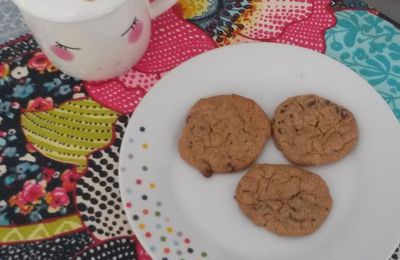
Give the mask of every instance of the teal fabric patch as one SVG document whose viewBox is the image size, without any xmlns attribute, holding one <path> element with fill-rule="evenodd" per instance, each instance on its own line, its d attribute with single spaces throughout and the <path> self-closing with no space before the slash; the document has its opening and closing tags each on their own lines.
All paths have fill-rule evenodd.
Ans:
<svg viewBox="0 0 400 260">
<path fill-rule="evenodd" d="M 328 30 L 325 35 L 327 49 L 326 54 L 346 65 L 356 72 L 369 82 L 387 102 L 395 114 L 398 119 L 400 119 L 400 30 L 395 27 L 390 23 L 375 15 L 366 11 L 342 11 L 335 13 L 337 20 L 336 26 Z"/>
</svg>

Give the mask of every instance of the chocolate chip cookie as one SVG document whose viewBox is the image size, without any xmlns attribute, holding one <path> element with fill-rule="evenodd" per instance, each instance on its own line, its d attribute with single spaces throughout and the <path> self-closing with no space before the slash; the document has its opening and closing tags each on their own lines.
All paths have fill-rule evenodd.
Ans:
<svg viewBox="0 0 400 260">
<path fill-rule="evenodd" d="M 259 105 L 252 100 L 238 95 L 220 95 L 206 98 L 199 100 L 189 111 L 184 128 L 179 141 L 179 151 L 182 158 L 190 164 L 198 169 L 204 176 L 209 177 L 214 173 L 225 173 L 236 172 L 248 167 L 254 162 L 262 151 L 267 140 L 271 135 L 271 124 L 269 118 Z"/>
<path fill-rule="evenodd" d="M 292 166 L 281 165 L 255 164 L 250 169 L 247 174 L 242 177 L 237 187 L 235 197 L 242 211 L 248 217 L 257 225 L 261 226 L 277 234 L 285 236 L 301 236 L 313 233 L 320 227 L 327 217 L 332 206 L 332 200 L 327 186 L 323 179 L 315 174 L 300 168 Z"/>
<path fill-rule="evenodd" d="M 309 95 L 291 97 L 278 106 L 275 112 L 273 120 L 273 134 L 274 140 L 277 146 L 283 153 L 288 160 L 295 164 L 302 165 L 318 165 L 332 163 L 344 157 L 353 149 L 357 142 L 358 136 L 358 130 L 356 120 L 353 114 L 345 108 L 319 96 L 311 94 Z"/>
</svg>

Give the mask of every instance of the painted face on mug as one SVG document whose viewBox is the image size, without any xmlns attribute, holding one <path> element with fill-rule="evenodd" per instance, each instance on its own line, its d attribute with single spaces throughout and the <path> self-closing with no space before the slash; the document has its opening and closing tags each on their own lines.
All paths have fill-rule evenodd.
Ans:
<svg viewBox="0 0 400 260">
<path fill-rule="evenodd" d="M 123 18 L 117 19 L 113 16 L 111 17 L 107 16 L 91 21 L 86 22 L 81 26 L 74 24 L 57 24 L 51 28 L 56 31 L 50 41 L 40 44 L 46 46 L 46 52 L 49 56 L 50 60 L 65 73 L 71 75 L 77 75 L 79 79 L 88 80 L 100 80 L 113 77 L 131 69 L 132 65 L 138 62 L 145 52 L 150 38 L 151 30 L 151 19 L 145 14 L 137 12 L 131 12 Z"/>
<path fill-rule="evenodd" d="M 125 31 L 121 33 L 119 39 L 115 39 L 117 45 L 117 41 L 124 41 L 130 44 L 134 44 L 140 41 L 141 36 L 142 37 L 144 29 L 144 23 L 135 17 L 129 27 Z M 73 61 L 76 55 L 79 55 L 79 52 L 86 51 L 80 47 L 76 46 L 68 46 L 62 43 L 55 41 L 55 43 L 49 48 L 55 56 L 64 61 Z"/>
</svg>

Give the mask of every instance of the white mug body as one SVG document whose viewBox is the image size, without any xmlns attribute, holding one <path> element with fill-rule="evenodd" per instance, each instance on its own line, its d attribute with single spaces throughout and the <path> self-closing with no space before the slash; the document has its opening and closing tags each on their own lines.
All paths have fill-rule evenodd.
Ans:
<svg viewBox="0 0 400 260">
<path fill-rule="evenodd" d="M 151 19 L 147 0 L 125 0 L 121 5 L 110 11 L 92 19 L 72 21 L 53 21 L 32 14 L 20 6 L 20 9 L 34 37 L 43 51 L 54 64 L 63 72 L 79 79 L 94 81 L 105 80 L 119 75 L 130 69 L 133 65 L 137 63 L 144 54 L 150 41 L 151 29 Z"/>
</svg>

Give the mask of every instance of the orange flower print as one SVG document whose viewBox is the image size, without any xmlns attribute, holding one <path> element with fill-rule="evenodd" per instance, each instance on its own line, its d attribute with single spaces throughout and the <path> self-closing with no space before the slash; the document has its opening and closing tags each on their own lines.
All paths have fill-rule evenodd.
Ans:
<svg viewBox="0 0 400 260">
<path fill-rule="evenodd" d="M 28 66 L 29 68 L 37 70 L 40 73 L 44 73 L 48 68 L 52 69 L 53 65 L 52 64 L 45 54 L 42 52 L 38 52 L 34 54 L 34 55 L 28 62 Z"/>
</svg>

